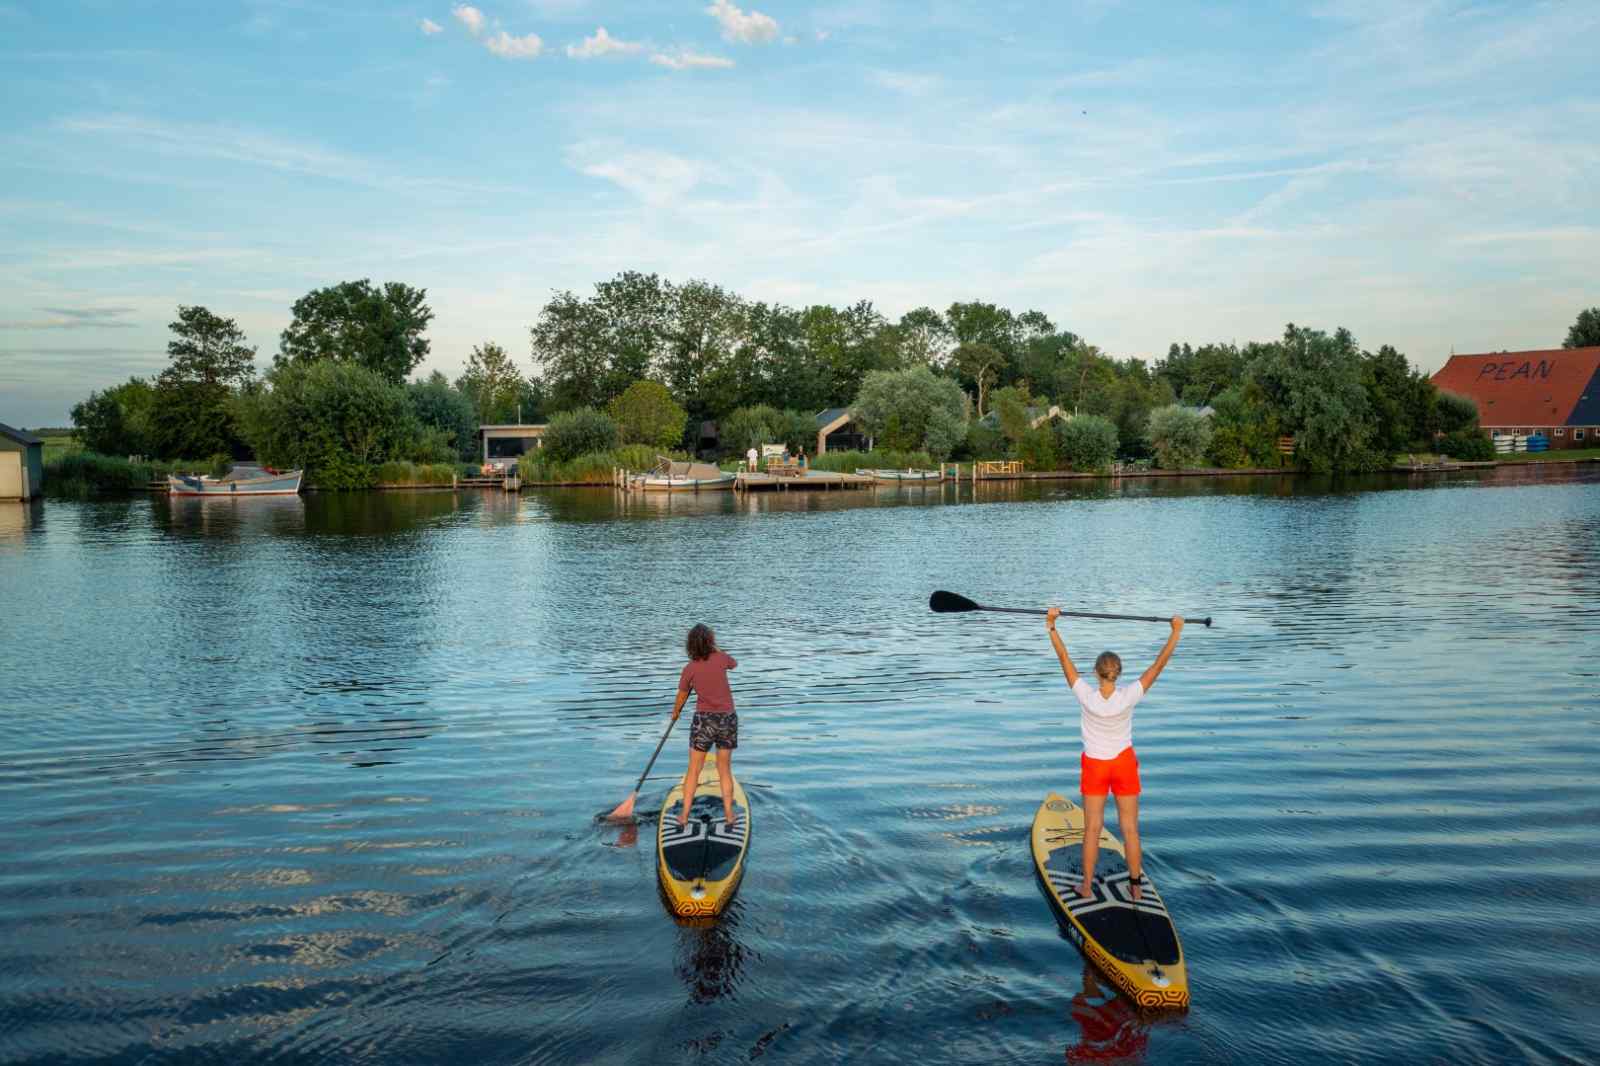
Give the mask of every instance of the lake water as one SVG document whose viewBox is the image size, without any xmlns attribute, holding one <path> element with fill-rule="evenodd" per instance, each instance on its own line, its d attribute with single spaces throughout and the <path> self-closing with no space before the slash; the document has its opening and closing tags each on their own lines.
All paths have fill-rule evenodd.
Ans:
<svg viewBox="0 0 1600 1066">
<path fill-rule="evenodd" d="M 1032 1062 L 1595 1062 L 1600 1045 L 1600 473 L 1570 467 L 1325 484 L 1296 479 L 1019 485 L 620 501 L 607 491 L 373 495 L 234 502 L 154 498 L 0 508 L 0 1057 L 5 1063 L 274 1061 L 355 1063 Z M 1002 605 L 1215 615 L 1215 629 L 1192 628 L 1136 718 L 1147 860 L 1183 938 L 1194 997 L 1186 1017 L 1143 1019 L 1092 985 L 1034 883 L 1027 828 L 1045 791 L 1076 792 L 1077 715 L 1038 620 L 928 612 L 935 587 Z M 748 872 L 731 911 L 709 929 L 678 925 L 655 888 L 652 820 L 687 748 L 683 721 L 643 792 L 637 836 L 594 820 L 626 795 L 666 722 L 689 624 L 705 620 L 734 655 L 742 739 L 734 767 L 750 793 L 755 831 Z M 1080 665 L 1108 646 L 1141 671 L 1166 635 L 1161 624 L 1064 622 Z"/>
</svg>

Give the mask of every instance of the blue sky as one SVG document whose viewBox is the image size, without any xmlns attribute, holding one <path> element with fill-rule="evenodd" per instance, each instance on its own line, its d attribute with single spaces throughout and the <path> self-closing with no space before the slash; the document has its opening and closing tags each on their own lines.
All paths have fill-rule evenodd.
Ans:
<svg viewBox="0 0 1600 1066">
<path fill-rule="evenodd" d="M 383 4 L 282 0 L 217 4 L 0 0 L 0 421 L 57 425 L 87 392 L 165 366 L 166 327 L 179 303 L 201 303 L 242 323 L 267 367 L 294 300 L 312 288 L 362 276 L 425 286 L 436 314 L 429 363 L 455 376 L 474 342 L 498 340 L 530 370 L 527 330 L 553 289 L 581 290 L 625 268 L 713 280 L 751 297 L 794 303 L 872 301 L 887 314 L 969 298 L 1040 310 L 1115 356 L 1159 357 L 1171 341 L 1271 339 L 1286 322 L 1351 328 L 1366 346 L 1392 342 L 1428 370 L 1456 351 L 1555 347 L 1581 307 L 1600 304 L 1600 87 L 1592 67 L 1600 4 L 1334 1 L 1309 6 L 1067 1 L 1046 4 L 537 0 Z"/>
</svg>

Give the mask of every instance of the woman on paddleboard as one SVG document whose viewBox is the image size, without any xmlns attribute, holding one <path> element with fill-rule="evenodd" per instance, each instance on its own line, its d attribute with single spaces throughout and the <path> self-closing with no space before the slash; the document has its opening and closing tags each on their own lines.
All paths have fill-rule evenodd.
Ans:
<svg viewBox="0 0 1600 1066">
<path fill-rule="evenodd" d="M 737 743 L 738 722 L 727 673 L 738 665 L 736 661 L 717 647 L 713 631 L 705 624 L 697 624 L 687 633 L 686 650 L 690 660 L 682 672 L 672 715 L 673 722 L 677 720 L 692 690 L 696 696 L 696 710 L 691 721 L 689 763 L 682 790 L 683 802 L 678 818 L 679 827 L 686 824 L 703 764 L 713 745 L 717 747 L 716 762 L 726 821 L 731 826 L 737 823 L 737 811 L 733 801 L 733 781 L 731 771 L 731 754 Z"/>
<path fill-rule="evenodd" d="M 1111 651 L 1101 652 L 1094 664 L 1095 682 L 1081 677 L 1055 627 L 1060 608 L 1049 608 L 1046 626 L 1067 681 L 1079 703 L 1083 748 L 1080 783 L 1085 819 L 1082 866 L 1084 875 L 1077 894 L 1088 899 L 1091 895 L 1108 790 L 1115 795 L 1119 824 L 1125 847 L 1133 899 L 1142 899 L 1142 855 L 1137 823 L 1140 786 L 1137 760 L 1132 744 L 1132 720 L 1134 707 L 1148 691 L 1168 663 L 1179 640 L 1185 620 L 1174 615 L 1169 638 L 1157 658 L 1138 680 L 1120 687 L 1116 683 L 1122 672 L 1121 659 Z"/>
</svg>

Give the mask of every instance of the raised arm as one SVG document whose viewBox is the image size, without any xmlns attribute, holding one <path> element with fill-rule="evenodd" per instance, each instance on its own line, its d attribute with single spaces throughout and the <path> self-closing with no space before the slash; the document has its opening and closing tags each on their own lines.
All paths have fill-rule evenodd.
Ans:
<svg viewBox="0 0 1600 1066">
<path fill-rule="evenodd" d="M 1072 662 L 1066 648 L 1055 627 L 1056 621 L 1060 613 L 1060 608 L 1051 607 L 1047 613 L 1047 627 L 1053 647 L 1062 666 L 1066 678 L 1070 686 L 1075 686 L 1079 678 L 1079 673 Z"/>
<path fill-rule="evenodd" d="M 1155 661 L 1143 674 L 1140 679 L 1142 687 L 1147 693 L 1168 663 L 1178 643 L 1184 623 L 1182 616 L 1174 616 L 1171 621 L 1171 632 L 1165 645 Z"/>
</svg>

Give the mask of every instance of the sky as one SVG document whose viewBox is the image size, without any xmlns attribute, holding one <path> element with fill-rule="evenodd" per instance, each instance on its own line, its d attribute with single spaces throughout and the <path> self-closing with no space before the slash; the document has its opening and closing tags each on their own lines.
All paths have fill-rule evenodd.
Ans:
<svg viewBox="0 0 1600 1066">
<path fill-rule="evenodd" d="M 1062 0 L 1052 3 L 505 0 L 454 2 L 0 0 L 0 423 L 57 426 L 89 391 L 160 371 L 177 306 L 197 303 L 240 322 L 266 370 L 295 300 L 312 289 L 362 277 L 424 287 L 435 312 L 427 370 L 457 375 L 473 345 L 494 340 L 532 371 L 528 329 L 554 291 L 581 292 L 625 269 L 713 281 L 750 298 L 794 304 L 871 302 L 887 315 L 969 299 L 1040 311 L 1115 357 L 1159 358 L 1171 342 L 1272 340 L 1286 323 L 1352 330 L 1366 348 L 1392 343 L 1429 371 L 1457 352 L 1557 347 L 1581 308 L 1600 304 L 1600 83 L 1592 67 L 1600 4 L 1336 0 L 1308 5 Z"/>
</svg>

